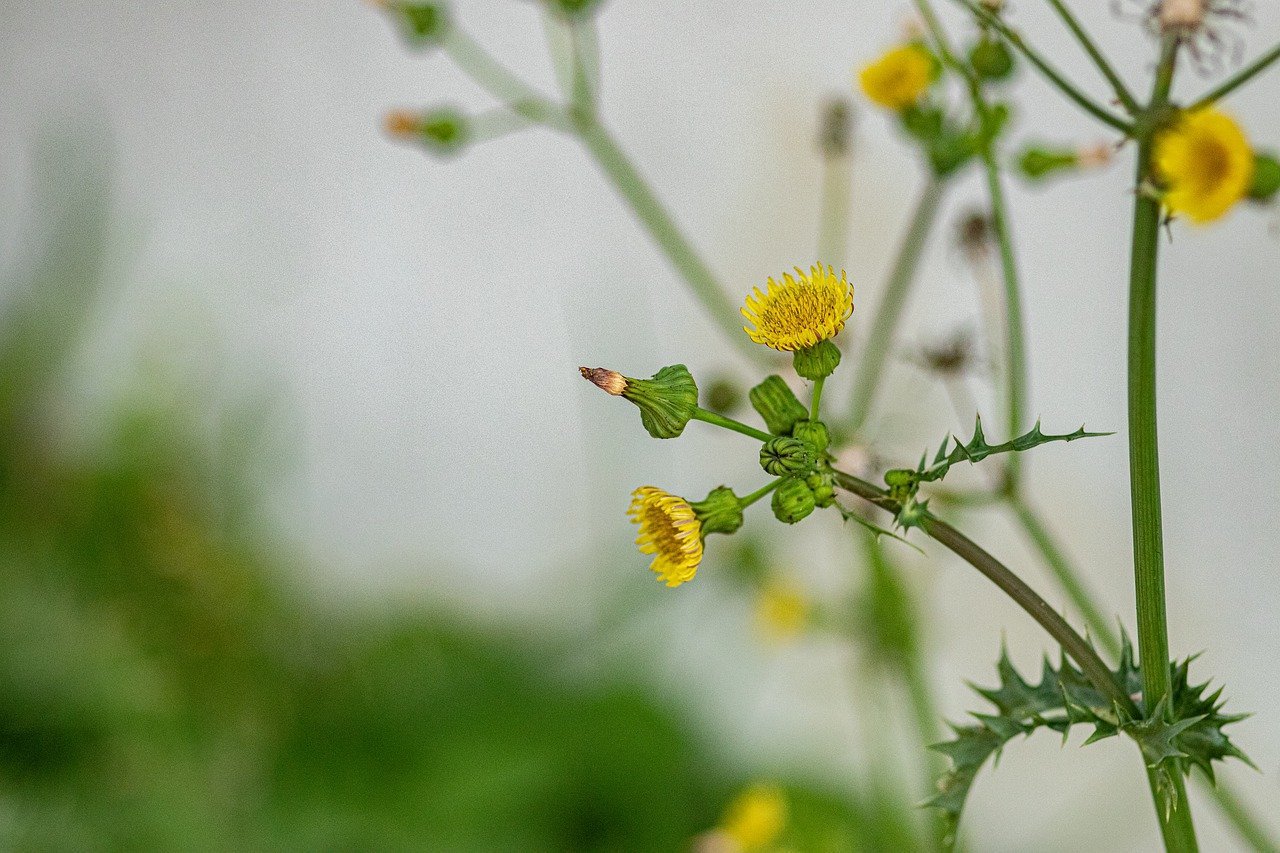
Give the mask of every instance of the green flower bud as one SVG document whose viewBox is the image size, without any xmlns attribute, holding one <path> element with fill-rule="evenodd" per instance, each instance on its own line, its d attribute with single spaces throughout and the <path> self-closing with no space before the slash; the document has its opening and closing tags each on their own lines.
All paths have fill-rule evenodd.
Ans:
<svg viewBox="0 0 1280 853">
<path fill-rule="evenodd" d="M 549 5 L 565 17 L 583 17 L 591 13 L 601 0 L 549 0 Z"/>
<path fill-rule="evenodd" d="M 1014 57 L 1002 39 L 985 34 L 969 51 L 969 61 L 975 72 L 982 78 L 995 81 L 1004 80 L 1011 76 L 1014 70 Z"/>
<path fill-rule="evenodd" d="M 818 470 L 808 475 L 805 481 L 814 495 L 816 507 L 825 508 L 832 506 L 835 502 L 835 493 L 834 478 L 830 470 Z"/>
<path fill-rule="evenodd" d="M 830 443 L 829 431 L 823 422 L 805 419 L 796 422 L 792 430 L 793 437 L 807 443 L 820 455 L 826 451 Z"/>
<path fill-rule="evenodd" d="M 625 377 L 615 371 L 602 368 L 578 368 L 583 377 L 611 395 L 621 396 L 635 404 L 640 410 L 643 425 L 652 437 L 663 439 L 678 437 L 698 409 L 698 391 L 695 381 L 684 365 L 674 365 L 663 368 L 649 380 Z"/>
<path fill-rule="evenodd" d="M 793 524 L 802 520 L 814 511 L 816 504 L 814 494 L 802 477 L 790 476 L 782 480 L 772 497 L 772 509 L 778 520 L 788 524 Z"/>
<path fill-rule="evenodd" d="M 429 46 L 438 44 L 443 40 L 448 24 L 447 16 L 444 5 L 440 3 L 414 2 L 395 2 L 395 0 L 382 0 L 381 5 L 399 19 L 403 33 L 409 42 L 418 46 Z"/>
<path fill-rule="evenodd" d="M 438 155 L 454 154 L 462 148 L 470 137 L 470 127 L 466 116 L 456 110 L 445 107 L 424 114 L 402 110 L 393 111 L 386 116 L 384 123 L 386 132 L 393 137 L 418 143 Z"/>
<path fill-rule="evenodd" d="M 1255 165 L 1254 178 L 1249 197 L 1254 201 L 1263 202 L 1270 202 L 1280 191 L 1280 160 L 1274 155 L 1268 153 L 1258 152 L 1255 157 Z"/>
<path fill-rule="evenodd" d="M 808 444 L 798 439 L 787 437 L 778 437 L 764 444 L 760 451 L 760 464 L 767 473 L 776 476 L 804 473 L 812 469 L 816 460 L 814 451 Z"/>
<path fill-rule="evenodd" d="M 1024 177 L 1032 181 L 1040 181 L 1054 174 L 1075 168 L 1078 163 L 1078 154 L 1075 150 L 1052 149 L 1036 146 L 1030 146 L 1017 159 L 1017 168 Z"/>
<path fill-rule="evenodd" d="M 752 406 L 760 415 L 771 433 L 779 435 L 789 434 L 797 421 L 807 417 L 808 411 L 781 377 L 776 375 L 770 375 L 760 384 L 750 390 L 749 397 Z"/>
<path fill-rule="evenodd" d="M 793 364 L 797 374 L 806 379 L 811 380 L 821 379 L 831 375 L 839 364 L 841 359 L 840 349 L 830 340 L 823 340 L 813 346 L 794 351 Z"/>
<path fill-rule="evenodd" d="M 703 536 L 712 533 L 733 534 L 743 525 L 743 513 L 740 500 L 729 487 L 721 486 L 712 490 L 704 501 L 689 504 L 699 519 Z"/>
</svg>

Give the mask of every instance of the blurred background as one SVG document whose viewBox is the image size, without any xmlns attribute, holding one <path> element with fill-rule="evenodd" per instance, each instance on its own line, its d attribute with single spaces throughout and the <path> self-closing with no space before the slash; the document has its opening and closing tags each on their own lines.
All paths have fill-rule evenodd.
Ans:
<svg viewBox="0 0 1280 853">
<path fill-rule="evenodd" d="M 696 582 L 669 591 L 653 581 L 624 514 L 630 490 L 646 482 L 695 497 L 723 481 L 741 490 L 760 480 L 753 447 L 730 435 L 691 427 L 678 442 L 648 440 L 630 407 L 610 402 L 576 376 L 579 363 L 645 376 L 672 361 L 743 390 L 759 378 L 723 338 L 575 140 L 538 128 L 435 158 L 385 137 L 379 123 L 391 107 L 487 110 L 493 103 L 440 52 L 412 51 L 370 4 L 0 2 L 0 842 L 7 849 L 230 849 L 661 850 L 713 845 L 782 795 L 791 850 L 908 849 L 920 843 L 928 766 L 891 660 L 919 660 L 948 720 L 982 707 L 965 682 L 990 683 L 1001 642 L 1029 669 L 1051 645 L 1036 626 L 986 582 L 934 546 L 885 546 L 899 572 L 877 572 L 859 530 L 832 517 L 784 528 L 758 507 L 739 537 L 713 539 Z M 1250 716 L 1233 733 L 1258 766 L 1222 769 L 1250 807 L 1280 833 L 1280 632 L 1274 630 L 1280 418 L 1276 211 L 1241 210 L 1212 230 L 1175 226 L 1162 260 L 1161 428 L 1172 647 Z M 814 258 L 824 166 L 816 143 L 823 103 L 851 95 L 853 71 L 899 38 L 909 3 L 821 0 L 799 4 L 609 0 L 599 12 L 603 116 L 736 300 L 755 284 Z M 1123 394 L 1130 153 L 1108 168 L 1043 186 L 1011 185 L 1031 347 L 1032 409 L 1051 430 L 1119 430 L 1112 438 L 1042 448 L 1027 458 L 1033 497 L 1114 618 L 1133 624 Z M 973 788 L 964 835 L 973 850 L 1158 850 L 1158 836 L 1141 770 L 1130 745 L 1041 735 L 1013 745 Z M 875 454 L 900 465 L 972 420 L 912 355 L 981 319 L 980 289 L 956 234 L 982 193 L 975 173 L 948 193 L 874 420 Z M 860 341 L 923 173 L 891 122 L 856 99 L 848 248 L 843 257 L 859 306 L 845 343 Z M 556 90 L 536 2 L 455 0 L 454 18 L 509 67 L 546 93 Z M 1085 145 L 1108 139 L 1030 74 L 1022 75 L 1014 136 Z M 1145 88 L 1153 47 L 1141 25 L 1098 4 L 1075 4 L 1124 74 Z M 1061 606 L 1067 606 L 1004 512 L 968 511 L 961 525 Z M 1073 76 L 1102 91 L 1044 3 L 1020 2 L 1015 20 Z M 1229 107 L 1259 144 L 1280 144 L 1275 77 L 1232 97 Z M 1192 797 L 1205 850 L 1245 849 L 1197 785 Z M 1248 57 L 1280 40 L 1280 11 L 1259 3 L 1253 23 L 1232 28 Z M 989 377 L 980 369 L 964 383 L 971 407 L 996 415 Z M 1209 78 L 1189 67 L 1178 91 L 1198 94 Z"/>
</svg>

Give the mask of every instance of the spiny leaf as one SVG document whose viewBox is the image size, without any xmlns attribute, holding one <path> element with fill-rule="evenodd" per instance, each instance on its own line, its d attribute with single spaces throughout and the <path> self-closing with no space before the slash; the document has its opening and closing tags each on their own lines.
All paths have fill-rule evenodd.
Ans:
<svg viewBox="0 0 1280 853">
<path fill-rule="evenodd" d="M 952 436 L 946 436 L 932 464 L 926 467 L 923 457 L 915 473 L 917 482 L 932 482 L 942 480 L 953 465 L 965 461 L 975 464 L 990 456 L 1005 453 L 1026 451 L 1041 445 L 1054 442 L 1070 442 L 1083 438 L 1108 436 L 1114 433 L 1086 432 L 1083 426 L 1073 433 L 1058 435 L 1049 435 L 1042 432 L 1039 420 L 1031 431 L 1002 444 L 990 445 L 985 437 L 980 416 L 975 419 L 973 436 L 967 444 Z M 950 443 L 954 445 L 948 453 L 947 448 Z"/>
<path fill-rule="evenodd" d="M 834 505 L 846 521 L 853 521 L 864 527 L 878 538 L 882 536 L 887 536 L 908 546 L 922 555 L 926 554 L 921 548 L 908 540 L 904 537 L 877 525 L 868 519 L 847 508 L 838 502 Z"/>
</svg>

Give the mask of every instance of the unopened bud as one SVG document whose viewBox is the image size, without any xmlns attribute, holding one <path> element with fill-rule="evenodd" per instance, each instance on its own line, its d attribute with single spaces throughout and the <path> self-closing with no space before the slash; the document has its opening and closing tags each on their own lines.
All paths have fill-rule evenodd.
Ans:
<svg viewBox="0 0 1280 853">
<path fill-rule="evenodd" d="M 626 377 L 615 371 L 603 368 L 594 368 L 580 367 L 579 370 L 581 375 L 597 387 L 614 396 L 620 396 L 627 387 Z"/>
<path fill-rule="evenodd" d="M 548 5 L 563 16 L 571 18 L 587 16 L 599 5 L 600 0 L 548 0 Z"/>
<path fill-rule="evenodd" d="M 392 138 L 417 142 L 437 155 L 454 154 L 465 145 L 469 137 L 469 123 L 463 114 L 450 108 L 440 108 L 424 113 L 405 110 L 396 110 L 388 113 L 384 119 L 384 129 Z"/>
<path fill-rule="evenodd" d="M 849 152 L 853 123 L 852 108 L 850 102 L 844 99 L 833 99 L 826 105 L 823 114 L 819 140 L 819 147 L 823 155 L 830 159 L 845 157 Z"/>
<path fill-rule="evenodd" d="M 828 429 L 822 421 L 805 419 L 796 422 L 792 430 L 793 437 L 804 442 L 814 449 L 818 455 L 825 452 L 830 443 L 830 437 Z"/>
<path fill-rule="evenodd" d="M 1011 76 L 1015 68 L 1014 57 L 1002 38 L 985 33 L 969 52 L 969 62 L 976 73 L 983 79 L 994 81 L 1005 80 Z"/>
<path fill-rule="evenodd" d="M 444 37 L 448 23 L 444 4 L 439 3 L 417 2 L 397 2 L 397 0 L 373 0 L 374 4 L 387 12 L 396 18 L 406 39 L 412 44 L 420 46 L 428 46 L 438 44 Z"/>
<path fill-rule="evenodd" d="M 785 435 L 790 433 L 795 423 L 808 416 L 808 411 L 781 377 L 776 375 L 772 375 L 750 390 L 748 395 L 752 406 L 761 416 L 770 432 L 776 435 Z"/>
<path fill-rule="evenodd" d="M 1268 202 L 1274 199 L 1280 191 L 1280 160 L 1275 155 L 1259 152 L 1255 157 L 1255 163 L 1253 183 L 1250 192 L 1250 199 L 1259 202 Z"/>
<path fill-rule="evenodd" d="M 797 373 L 802 377 L 809 380 L 823 379 L 832 374 L 840 363 L 841 355 L 839 348 L 830 340 L 823 340 L 812 346 L 797 350 L 793 353 L 793 366 Z"/>
<path fill-rule="evenodd" d="M 741 501 L 728 487 L 721 486 L 712 490 L 704 501 L 689 504 L 699 519 L 703 535 L 714 533 L 732 534 L 742 527 L 743 515 Z"/>
<path fill-rule="evenodd" d="M 814 493 L 803 478 L 796 476 L 785 477 L 774 492 L 771 505 L 776 518 L 784 523 L 794 524 L 802 520 L 813 512 L 816 506 Z"/>
<path fill-rule="evenodd" d="M 775 476 L 811 472 L 816 461 L 816 455 L 812 447 L 805 442 L 792 437 L 778 437 L 764 444 L 759 455 L 761 467 L 768 473 Z"/>
</svg>

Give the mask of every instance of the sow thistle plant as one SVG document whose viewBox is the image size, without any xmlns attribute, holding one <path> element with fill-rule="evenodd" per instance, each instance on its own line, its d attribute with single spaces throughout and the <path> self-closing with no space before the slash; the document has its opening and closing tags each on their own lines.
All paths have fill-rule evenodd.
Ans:
<svg viewBox="0 0 1280 853">
<path fill-rule="evenodd" d="M 1043 729 L 1091 728 L 1088 742 L 1123 735 L 1135 744 L 1147 771 L 1160 832 L 1169 851 L 1198 849 L 1184 778 L 1197 767 L 1227 818 L 1251 847 L 1270 851 L 1277 847 L 1227 787 L 1215 784 L 1218 761 L 1247 759 L 1225 730 L 1243 716 L 1225 711 L 1221 691 L 1191 678 L 1191 660 L 1170 658 L 1156 431 L 1156 262 L 1163 230 L 1182 218 L 1198 226 L 1220 221 L 1245 204 L 1272 204 L 1280 190 L 1280 161 L 1257 147 L 1222 102 L 1280 59 L 1279 45 L 1193 101 L 1175 101 L 1172 84 L 1184 54 L 1199 62 L 1223 40 L 1222 25 L 1239 23 L 1241 7 L 1230 0 L 1148 0 L 1128 4 L 1158 45 L 1149 96 L 1138 98 L 1064 0 L 1045 0 L 1107 84 L 1110 96 L 1100 100 L 1067 76 L 1020 34 L 1000 0 L 951 0 L 969 19 L 959 48 L 929 0 L 914 0 L 920 26 L 853 74 L 855 90 L 890 117 L 919 156 L 924 184 L 859 347 L 841 335 L 854 313 L 854 289 L 837 263 L 848 207 L 839 203 L 850 144 L 847 104 L 827 107 L 819 142 L 826 170 L 820 255 L 813 262 L 756 283 L 736 305 L 600 119 L 596 103 L 600 70 L 594 18 L 605 4 L 581 0 L 543 0 L 561 97 L 546 96 L 514 75 L 462 30 L 443 4 L 388 2 L 379 3 L 413 46 L 441 49 L 499 102 L 492 114 L 467 115 L 450 108 L 392 112 L 385 124 L 390 135 L 443 155 L 534 125 L 551 128 L 582 144 L 725 335 L 762 373 L 746 395 L 757 425 L 702 405 L 699 383 L 683 364 L 673 364 L 644 379 L 606 368 L 579 368 L 585 380 L 638 408 L 642 428 L 655 439 L 676 440 L 694 421 L 734 433 L 762 469 L 758 481 L 682 497 L 652 484 L 634 490 L 627 513 L 657 581 L 674 588 L 696 581 L 712 536 L 754 536 L 746 511 L 766 498 L 775 520 L 794 525 L 825 509 L 863 526 L 869 591 L 852 637 L 882 650 L 909 687 L 921 739 L 931 738 L 937 720 L 920 656 L 919 623 L 884 538 L 943 545 L 997 586 L 1045 630 L 1061 651 L 1033 677 L 1020 673 L 1002 651 L 994 687 L 976 689 L 990 707 L 933 748 L 949 759 L 928 802 L 940 819 L 928 847 L 954 847 L 965 801 L 980 771 L 1013 740 Z M 1080 429 L 1052 432 L 1029 420 L 1021 277 L 1003 185 L 1011 174 L 1036 182 L 1106 165 L 1129 150 L 1136 154 L 1130 270 L 1128 425 L 1137 644 L 1116 628 L 1027 496 L 1021 455 L 1041 446 L 1109 435 Z M 963 224 L 964 255 L 975 268 L 992 263 L 1001 317 L 981 330 L 990 352 L 998 352 L 999 428 L 975 416 L 967 437 L 947 436 L 917 461 L 870 473 L 840 464 L 855 453 L 864 460 L 888 457 L 869 425 L 921 258 L 947 192 L 971 169 L 983 176 L 984 206 Z M 1011 90 L 1021 68 L 1032 68 L 1109 135 L 1102 143 L 1029 144 L 1010 154 Z M 947 521 L 944 509 L 1005 509 L 1026 536 L 1089 631 L 1084 635 L 1007 565 Z M 728 849 L 767 849 L 788 844 L 783 794 L 767 785 L 747 790 L 708 837 Z M 844 624 L 825 606 L 759 566 L 748 571 L 760 595 L 757 617 L 783 635 Z M 922 362 L 950 378 L 963 373 L 972 345 L 962 338 Z M 955 488 L 943 481 L 959 464 L 990 470 L 989 486 Z M 834 406 L 825 391 L 834 382 L 847 391 L 848 403 Z M 794 380 L 776 371 L 777 353 L 789 354 Z M 735 394 L 718 384 L 713 398 L 733 401 Z"/>
</svg>

